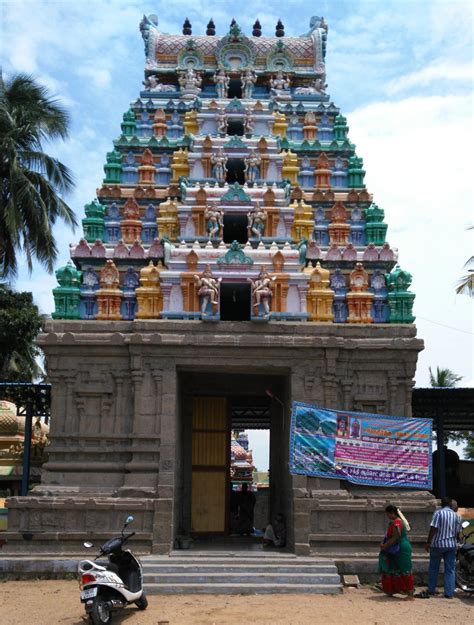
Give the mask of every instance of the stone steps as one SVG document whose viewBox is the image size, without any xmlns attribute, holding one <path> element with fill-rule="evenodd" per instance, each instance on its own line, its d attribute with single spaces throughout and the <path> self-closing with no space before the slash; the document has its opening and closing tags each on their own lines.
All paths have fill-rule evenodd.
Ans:
<svg viewBox="0 0 474 625">
<path fill-rule="evenodd" d="M 257 553 L 251 555 L 240 553 L 225 554 L 219 553 L 200 555 L 147 556 L 142 558 L 145 591 L 150 594 L 172 594 L 176 593 L 203 594 L 246 594 L 275 593 L 320 593 L 335 594 L 341 591 L 341 582 L 334 562 L 328 559 L 299 558 L 292 554 L 281 554 Z"/>
</svg>

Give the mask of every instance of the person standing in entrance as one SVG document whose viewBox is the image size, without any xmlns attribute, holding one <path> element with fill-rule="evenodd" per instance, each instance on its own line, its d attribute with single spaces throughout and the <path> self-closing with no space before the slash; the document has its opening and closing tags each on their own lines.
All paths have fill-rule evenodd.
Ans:
<svg viewBox="0 0 474 625">
<path fill-rule="evenodd" d="M 435 594 L 441 560 L 443 559 L 444 563 L 444 596 L 447 598 L 453 598 L 455 587 L 455 563 L 457 544 L 457 537 L 461 528 L 461 519 L 457 513 L 453 510 L 451 498 L 445 497 L 441 499 L 441 509 L 435 512 L 432 519 L 428 537 L 425 546 L 425 550 L 430 554 L 429 567 L 429 580 L 428 589 L 426 595 L 430 596 Z"/>
<path fill-rule="evenodd" d="M 254 516 L 254 509 L 256 501 L 256 498 L 253 492 L 248 491 L 248 484 L 244 483 L 239 494 L 237 502 L 238 502 L 238 533 L 241 535 L 249 535 L 253 532 Z"/>
</svg>

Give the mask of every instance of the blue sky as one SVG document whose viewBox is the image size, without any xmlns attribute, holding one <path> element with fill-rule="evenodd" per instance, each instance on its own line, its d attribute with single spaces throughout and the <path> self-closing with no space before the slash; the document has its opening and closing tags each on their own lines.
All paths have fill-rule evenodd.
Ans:
<svg viewBox="0 0 474 625">
<path fill-rule="evenodd" d="M 8 74 L 18 71 L 32 73 L 67 103 L 73 120 L 69 142 L 48 147 L 73 170 L 78 186 L 68 201 L 82 218 L 84 204 L 92 199 L 103 178 L 103 165 L 113 139 L 119 134 L 122 115 L 139 92 L 143 78 L 143 46 L 138 26 L 143 13 L 157 13 L 161 31 L 180 33 L 184 17 L 189 17 L 195 34 L 203 34 L 208 20 L 213 17 L 219 34 L 225 33 L 233 16 L 247 34 L 256 18 L 260 18 L 264 35 L 273 35 L 277 19 L 282 18 L 288 36 L 307 32 L 311 14 L 324 15 L 329 25 L 327 60 L 328 93 L 348 118 L 351 138 L 367 169 L 366 182 L 377 203 L 385 209 L 389 243 L 399 249 L 400 264 L 414 275 L 415 311 L 419 333 L 427 345 L 418 362 L 417 385 L 428 385 L 428 366 L 449 367 L 464 377 L 463 384 L 473 385 L 473 345 L 472 300 L 454 293 L 454 284 L 463 271 L 463 263 L 471 256 L 473 232 L 466 232 L 466 227 L 474 222 L 472 188 L 473 159 L 471 145 L 473 133 L 472 3 L 465 1 L 371 0 L 328 0 L 311 3 L 294 0 L 282 2 L 174 1 L 170 2 L 102 1 L 89 2 L 0 0 L 3 71 Z M 51 292 L 57 281 L 37 267 L 32 276 L 21 270 L 15 287 L 32 291 L 42 311 L 49 314 L 53 307 Z M 60 266 L 69 258 L 68 243 L 79 239 L 80 230 L 74 234 L 60 225 L 56 230 L 60 246 Z"/>
</svg>

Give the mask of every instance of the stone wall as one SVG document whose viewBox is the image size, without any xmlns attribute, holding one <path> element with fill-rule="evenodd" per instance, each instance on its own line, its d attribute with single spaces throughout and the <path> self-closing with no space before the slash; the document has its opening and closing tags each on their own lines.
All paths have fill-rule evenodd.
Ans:
<svg viewBox="0 0 474 625">
<path fill-rule="evenodd" d="M 386 501 L 409 499 L 421 533 L 425 529 L 427 512 L 433 508 L 432 497 L 372 488 L 366 495 L 337 480 L 322 480 L 301 476 L 290 476 L 287 469 L 290 407 L 292 399 L 326 406 L 402 415 L 411 415 L 411 391 L 418 351 L 423 348 L 414 326 L 326 324 L 166 321 L 156 320 L 125 322 L 63 321 L 47 322 L 39 341 L 46 354 L 53 398 L 49 461 L 44 467 L 42 482 L 27 499 L 10 498 L 9 546 L 12 551 L 25 543 L 22 533 L 33 534 L 28 549 L 73 551 L 95 523 L 105 537 L 115 532 L 121 522 L 121 516 L 130 513 L 138 516 L 142 549 L 157 552 L 168 552 L 177 533 L 182 491 L 183 457 L 178 382 L 180 371 L 285 376 L 288 381 L 283 413 L 284 432 L 279 453 L 282 507 L 288 515 L 289 544 L 302 554 L 312 549 L 329 553 L 346 540 L 348 550 L 380 539 L 384 522 L 381 512 Z"/>
</svg>

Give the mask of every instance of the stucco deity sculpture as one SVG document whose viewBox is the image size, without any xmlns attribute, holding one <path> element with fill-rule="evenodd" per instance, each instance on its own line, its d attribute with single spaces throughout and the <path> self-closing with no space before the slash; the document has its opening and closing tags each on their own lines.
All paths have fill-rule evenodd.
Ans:
<svg viewBox="0 0 474 625">
<path fill-rule="evenodd" d="M 263 266 L 255 282 L 249 278 L 247 279 L 251 284 L 251 292 L 253 303 L 253 308 L 256 309 L 256 316 L 260 316 L 261 312 L 263 312 L 263 318 L 267 319 L 270 315 L 270 305 L 272 297 L 273 283 L 276 278 L 274 276 L 272 279 Z M 262 306 L 263 311 L 260 310 Z"/>
<path fill-rule="evenodd" d="M 223 99 L 227 98 L 229 84 L 230 80 L 226 73 L 223 69 L 219 69 L 213 77 L 213 81 L 216 83 L 216 87 L 217 93 L 219 99 Z"/>
<path fill-rule="evenodd" d="M 252 97 L 253 88 L 255 83 L 257 79 L 256 74 L 252 70 L 248 69 L 242 76 L 241 81 L 242 79 L 243 98 L 248 99 Z"/>
<path fill-rule="evenodd" d="M 253 237 L 260 239 L 263 236 L 267 219 L 267 212 L 263 207 L 262 209 L 257 201 L 255 206 L 252 210 L 247 213 L 248 223 L 248 235 L 249 239 Z"/>
<path fill-rule="evenodd" d="M 250 149 L 248 155 L 244 158 L 245 166 L 245 176 L 247 182 L 254 183 L 260 175 L 260 168 L 261 158 L 259 154 L 254 149 Z"/>
<path fill-rule="evenodd" d="M 316 78 L 313 83 L 313 85 L 301 87 L 297 87 L 294 91 L 295 95 L 315 95 L 320 93 L 325 95 L 325 90 L 327 86 L 325 82 L 325 74 L 320 78 Z"/>
<path fill-rule="evenodd" d="M 220 107 L 218 110 L 217 115 L 217 129 L 218 133 L 222 135 L 226 135 L 227 133 L 227 126 L 228 120 L 226 112 L 224 107 Z"/>
<path fill-rule="evenodd" d="M 269 83 L 271 88 L 270 91 L 272 95 L 279 96 L 288 96 L 289 94 L 290 82 L 287 75 L 280 70 L 278 70 L 277 75 L 270 79 Z"/>
<path fill-rule="evenodd" d="M 220 184 L 225 182 L 227 170 L 226 165 L 228 159 L 222 147 L 216 152 L 212 153 L 211 158 L 211 162 L 214 166 L 213 171 L 215 177 Z"/>
<path fill-rule="evenodd" d="M 178 81 L 181 88 L 182 93 L 190 95 L 197 95 L 201 90 L 202 79 L 198 73 L 194 70 L 191 67 L 186 70 L 180 70 L 179 75 Z"/>
<path fill-rule="evenodd" d="M 151 75 L 145 79 L 142 84 L 144 85 L 145 91 L 166 92 L 172 92 L 176 91 L 175 86 L 168 84 L 164 84 L 160 83 L 158 77 L 154 75 Z"/>
<path fill-rule="evenodd" d="M 208 205 L 205 210 L 204 215 L 206 222 L 206 230 L 210 239 L 220 237 L 222 232 L 223 224 L 223 218 L 224 214 L 223 211 L 219 211 L 218 209 Z"/>
<path fill-rule="evenodd" d="M 253 117 L 253 113 L 251 107 L 249 106 L 250 107 L 246 107 L 245 111 L 244 122 L 243 121 L 244 127 L 244 131 L 246 135 L 252 135 L 254 131 L 255 125 L 255 123 Z"/>
<path fill-rule="evenodd" d="M 194 275 L 194 279 L 198 288 L 198 295 L 200 299 L 201 313 L 203 317 L 212 314 L 212 306 L 217 306 L 219 299 L 219 289 L 221 278 L 217 279 L 213 276 L 210 265 L 206 265 L 205 270 L 200 275 L 196 274 Z"/>
</svg>

